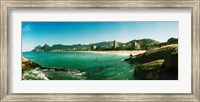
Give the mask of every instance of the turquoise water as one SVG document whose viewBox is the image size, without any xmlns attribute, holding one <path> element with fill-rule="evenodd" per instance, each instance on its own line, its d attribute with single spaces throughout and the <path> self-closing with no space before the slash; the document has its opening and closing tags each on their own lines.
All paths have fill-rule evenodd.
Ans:
<svg viewBox="0 0 200 102">
<path fill-rule="evenodd" d="M 130 80 L 134 79 L 132 71 L 133 71 L 134 67 L 135 66 L 125 62 L 124 63 L 124 59 L 128 58 L 130 56 L 111 54 L 93 53 L 91 52 L 23 52 L 22 55 L 30 60 L 35 62 L 42 66 L 50 68 L 65 68 L 74 70 L 73 72 L 69 73 L 70 72 L 55 71 L 47 72 L 49 71 L 44 72 L 46 76 L 50 79 L 55 80 Z"/>
</svg>

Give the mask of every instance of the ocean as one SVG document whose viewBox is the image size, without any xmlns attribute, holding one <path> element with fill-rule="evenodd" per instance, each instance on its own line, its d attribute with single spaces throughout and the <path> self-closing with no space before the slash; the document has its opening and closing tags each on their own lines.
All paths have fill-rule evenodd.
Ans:
<svg viewBox="0 0 200 102">
<path fill-rule="evenodd" d="M 135 65 L 130 64 L 126 62 L 124 62 L 124 59 L 128 58 L 130 56 L 124 55 L 113 54 L 86 52 L 23 52 L 22 55 L 23 56 L 32 61 L 42 66 L 53 69 L 55 68 L 70 69 L 67 71 L 43 71 L 43 72 L 48 79 L 53 80 L 134 80 L 133 71 L 135 67 Z"/>
</svg>

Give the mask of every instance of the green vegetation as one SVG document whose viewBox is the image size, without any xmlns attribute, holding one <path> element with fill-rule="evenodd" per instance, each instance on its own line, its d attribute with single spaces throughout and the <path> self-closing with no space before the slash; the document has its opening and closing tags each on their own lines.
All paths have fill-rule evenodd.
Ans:
<svg viewBox="0 0 200 102">
<path fill-rule="evenodd" d="M 172 38 L 174 37 L 170 38 L 166 41 L 168 42 L 162 43 L 160 43 L 160 47 L 161 46 L 172 44 L 178 44 L 178 39 L 176 38 Z"/>
</svg>

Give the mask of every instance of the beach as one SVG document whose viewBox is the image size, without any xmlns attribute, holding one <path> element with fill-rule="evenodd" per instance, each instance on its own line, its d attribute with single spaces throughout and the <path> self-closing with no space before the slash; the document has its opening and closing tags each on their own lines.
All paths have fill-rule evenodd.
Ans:
<svg viewBox="0 0 200 102">
<path fill-rule="evenodd" d="M 126 51 L 128 50 L 125 50 L 121 51 L 79 51 L 82 52 L 87 52 L 96 53 L 109 54 L 122 55 L 128 56 L 132 54 L 133 56 L 144 53 L 147 51 L 145 50 L 134 50 Z"/>
</svg>

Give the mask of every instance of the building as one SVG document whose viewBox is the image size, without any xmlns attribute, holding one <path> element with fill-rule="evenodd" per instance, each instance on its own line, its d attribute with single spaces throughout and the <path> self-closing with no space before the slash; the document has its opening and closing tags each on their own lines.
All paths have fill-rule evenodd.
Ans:
<svg viewBox="0 0 200 102">
<path fill-rule="evenodd" d="M 92 45 L 91 48 L 91 50 L 95 50 L 97 47 L 98 46 Z"/>
<path fill-rule="evenodd" d="M 141 48 L 139 43 L 135 41 L 133 41 L 132 44 L 132 48 L 135 50 L 140 50 Z"/>
<path fill-rule="evenodd" d="M 115 39 L 113 42 L 113 47 L 115 48 L 119 47 L 119 45 L 117 41 Z"/>
</svg>

